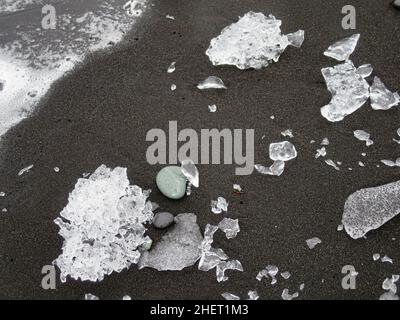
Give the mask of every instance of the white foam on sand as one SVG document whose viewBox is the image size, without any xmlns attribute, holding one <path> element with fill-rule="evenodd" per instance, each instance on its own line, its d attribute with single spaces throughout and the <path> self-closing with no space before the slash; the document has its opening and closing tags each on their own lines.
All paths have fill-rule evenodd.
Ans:
<svg viewBox="0 0 400 320">
<path fill-rule="evenodd" d="M 75 67 L 75 65 L 83 61 L 87 53 L 106 48 L 121 41 L 146 8 L 146 0 L 132 1 L 132 5 L 128 0 L 106 0 L 87 8 L 77 7 L 71 2 L 71 10 L 58 10 L 57 15 L 57 22 L 56 29 L 51 31 L 40 28 L 33 28 L 29 20 L 35 14 L 41 14 L 41 10 L 37 10 L 33 13 L 22 13 L 27 15 L 21 18 L 23 22 L 26 18 L 27 22 L 0 32 L 0 137 L 4 135 L 9 129 L 25 118 L 29 116 L 41 99 L 48 91 L 53 83 Z M 20 11 L 38 4 L 34 0 L 18 1 L 2 0 L 0 4 L 0 13 Z"/>
</svg>

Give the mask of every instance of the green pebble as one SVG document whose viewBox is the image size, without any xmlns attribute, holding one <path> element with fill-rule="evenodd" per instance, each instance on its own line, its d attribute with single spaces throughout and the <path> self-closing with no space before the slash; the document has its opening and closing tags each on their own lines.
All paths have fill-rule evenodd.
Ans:
<svg viewBox="0 0 400 320">
<path fill-rule="evenodd" d="M 167 197 L 171 199 L 176 199 L 174 200 L 180 199 L 185 196 L 186 190 L 186 177 L 182 173 L 180 167 L 176 166 L 169 166 L 164 168 L 157 174 L 156 181 L 157 186 L 161 193 Z"/>
</svg>

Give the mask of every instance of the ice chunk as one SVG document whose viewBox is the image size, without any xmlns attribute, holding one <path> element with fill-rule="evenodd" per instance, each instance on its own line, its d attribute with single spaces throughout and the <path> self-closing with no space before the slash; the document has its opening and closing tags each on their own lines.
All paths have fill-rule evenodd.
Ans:
<svg viewBox="0 0 400 320">
<path fill-rule="evenodd" d="M 393 107 L 393 106 L 397 106 L 400 102 L 400 95 L 396 92 L 394 93 L 388 90 L 379 77 L 375 77 L 372 86 L 370 87 L 370 91 L 371 107 L 375 110 L 387 110 Z"/>
<path fill-rule="evenodd" d="M 354 137 L 361 141 L 365 141 L 366 142 L 366 146 L 370 146 L 374 143 L 370 138 L 370 134 L 367 132 L 363 130 L 355 130 L 354 133 Z"/>
<path fill-rule="evenodd" d="M 347 61 L 352 53 L 353 53 L 356 47 L 360 37 L 360 34 L 355 34 L 351 36 L 338 41 L 330 46 L 324 53 L 325 56 L 330 57 L 339 61 Z"/>
<path fill-rule="evenodd" d="M 221 296 L 226 300 L 240 300 L 239 296 L 235 295 L 231 293 L 225 292 L 226 293 L 222 293 Z"/>
<path fill-rule="evenodd" d="M 171 15 L 167 14 L 166 17 L 166 18 L 171 20 L 175 20 L 175 17 Z"/>
<path fill-rule="evenodd" d="M 176 67 L 176 62 L 172 62 L 168 68 L 167 71 L 169 73 L 173 73 L 175 71 Z"/>
<path fill-rule="evenodd" d="M 360 75 L 361 77 L 365 78 L 369 77 L 372 73 L 373 71 L 373 67 L 369 64 L 364 64 L 357 68 L 357 69 L 356 73 Z"/>
<path fill-rule="evenodd" d="M 400 158 L 397 158 L 396 161 L 386 160 L 381 160 L 381 162 L 387 166 L 392 167 L 400 167 Z"/>
<path fill-rule="evenodd" d="M 229 261 L 222 261 L 216 266 L 216 270 L 217 280 L 219 282 L 227 281 L 229 279 L 226 275 L 225 277 L 225 271 L 228 270 L 232 270 L 243 271 L 243 268 L 241 264 L 238 260 L 231 260 Z"/>
<path fill-rule="evenodd" d="M 281 296 L 283 300 L 291 300 L 298 297 L 299 295 L 299 293 L 298 292 L 292 293 L 294 294 L 289 294 L 289 290 L 288 289 L 284 289 Z"/>
<path fill-rule="evenodd" d="M 227 88 L 224 83 L 219 77 L 214 76 L 210 76 L 201 82 L 197 85 L 197 88 L 201 90 L 212 89 L 227 89 Z"/>
<path fill-rule="evenodd" d="M 242 188 L 239 184 L 233 184 L 233 188 L 234 192 L 239 193 L 244 193 L 243 189 Z"/>
<path fill-rule="evenodd" d="M 258 272 L 256 279 L 259 281 L 261 281 L 263 277 L 266 277 L 267 279 L 271 278 L 271 284 L 273 285 L 277 282 L 276 275 L 278 274 L 279 270 L 279 269 L 277 266 L 273 265 L 268 265 L 266 268 Z"/>
<path fill-rule="evenodd" d="M 229 239 L 235 238 L 240 230 L 239 224 L 237 218 L 236 220 L 228 218 L 224 218 L 219 224 L 218 227 L 220 230 L 224 232 L 228 240 Z"/>
<path fill-rule="evenodd" d="M 270 144 L 269 149 L 269 156 L 271 160 L 276 161 L 283 161 L 285 162 L 293 159 L 297 157 L 297 152 L 293 144 L 287 141 L 282 141 L 284 142 L 274 143 Z"/>
<path fill-rule="evenodd" d="M 96 296 L 90 293 L 86 293 L 88 294 L 85 294 L 85 300 L 100 300 L 99 297 Z"/>
<path fill-rule="evenodd" d="M 325 147 L 323 147 L 321 148 L 316 150 L 317 152 L 315 156 L 315 158 L 324 157 L 326 156 L 327 152 Z"/>
<path fill-rule="evenodd" d="M 122 299 L 123 300 L 132 300 L 132 298 L 128 295 L 124 295 Z"/>
<path fill-rule="evenodd" d="M 349 196 L 346 201 L 343 214 L 342 221 L 346 231 L 354 240 L 362 237 L 368 232 L 378 228 L 397 215 L 400 211 L 400 181 L 386 184 L 386 185 L 359 190 Z"/>
<path fill-rule="evenodd" d="M 311 249 L 313 249 L 319 244 L 323 242 L 317 237 L 313 237 L 313 238 L 306 240 L 306 242 L 307 246 Z"/>
<path fill-rule="evenodd" d="M 102 165 L 88 178 L 79 178 L 76 184 L 74 190 L 70 193 L 66 207 L 61 211 L 60 216 L 54 222 L 60 227 L 59 234 L 64 238 L 62 253 L 54 262 L 60 270 L 60 277 L 62 282 L 66 281 L 67 275 L 76 280 L 89 281 L 100 281 L 113 272 L 120 272 L 138 262 L 140 255 L 139 247 L 149 239 L 145 235 L 146 230 L 144 224 L 149 222 L 153 219 L 152 205 L 147 199 L 150 191 L 143 191 L 140 187 L 130 185 L 127 176 L 127 169 L 118 167 L 113 170 Z"/>
<path fill-rule="evenodd" d="M 282 278 L 286 279 L 286 280 L 290 278 L 291 276 L 290 272 L 282 272 L 281 274 Z"/>
<path fill-rule="evenodd" d="M 186 213 L 175 216 L 175 223 L 171 230 L 168 230 L 152 250 L 143 253 L 138 263 L 139 269 L 147 267 L 153 268 L 159 271 L 174 270 L 181 270 L 187 267 L 194 265 L 200 258 L 201 253 L 200 248 L 203 238 L 198 225 L 196 221 L 197 219 L 196 215 L 190 213 Z"/>
<path fill-rule="evenodd" d="M 322 142 L 321 140 L 321 145 L 326 146 L 330 144 L 330 143 L 329 139 L 325 137 L 326 138 L 323 138 Z"/>
<path fill-rule="evenodd" d="M 292 138 L 294 137 L 292 129 L 288 129 L 281 132 L 281 134 L 282 136 L 287 137 L 285 136 Z"/>
<path fill-rule="evenodd" d="M 284 171 L 285 166 L 285 162 L 283 161 L 275 161 L 270 167 L 266 167 L 262 165 L 258 164 L 255 165 L 255 169 L 260 173 L 265 175 L 280 176 Z"/>
<path fill-rule="evenodd" d="M 206 52 L 213 65 L 234 65 L 240 69 L 247 69 L 251 68 L 258 69 L 268 66 L 270 63 L 278 61 L 280 56 L 289 45 L 300 47 L 304 40 L 304 31 L 300 30 L 294 33 L 286 35 L 282 34 L 280 29 L 282 22 L 272 15 L 266 16 L 262 13 L 256 13 L 251 11 L 247 13 L 236 22 L 224 28 L 219 36 L 211 40 L 210 45 Z"/>
<path fill-rule="evenodd" d="M 323 117 L 332 122 L 342 121 L 346 116 L 354 112 L 364 105 L 364 103 L 369 99 L 369 85 L 363 77 L 358 73 L 353 63 L 350 60 L 334 67 L 325 68 L 321 70 L 327 85 L 328 90 L 332 93 L 332 98 L 329 104 L 321 108 L 321 113 Z"/>
<path fill-rule="evenodd" d="M 332 166 L 335 170 L 339 171 L 340 169 L 333 160 L 329 159 L 325 160 L 325 163 L 330 166 Z"/>
<path fill-rule="evenodd" d="M 214 200 L 211 201 L 211 211 L 215 214 L 220 214 L 222 211 L 227 212 L 228 208 L 228 203 L 225 198 L 221 197 L 217 197 L 219 198 L 216 201 Z"/>
<path fill-rule="evenodd" d="M 388 291 L 392 292 L 394 294 L 398 293 L 397 292 L 397 286 L 396 284 L 399 279 L 399 275 L 392 275 L 392 277 L 391 278 L 387 278 L 383 281 L 382 285 L 382 289 Z"/>
<path fill-rule="evenodd" d="M 177 88 L 176 84 L 172 84 L 170 88 L 172 90 L 170 91 L 175 91 Z"/>
<path fill-rule="evenodd" d="M 389 292 L 386 292 L 380 296 L 379 300 L 397 300 L 395 301 L 399 300 L 399 296 L 398 296 L 392 292 L 391 291 L 387 291 Z"/>
<path fill-rule="evenodd" d="M 249 299 L 247 300 L 258 300 L 259 298 L 259 296 L 256 290 L 252 290 L 248 292 L 248 295 Z"/>
<path fill-rule="evenodd" d="M 31 165 L 30 165 L 22 169 L 18 172 L 18 176 L 20 176 L 24 174 L 25 173 L 29 172 L 34 166 L 33 164 Z"/>
<path fill-rule="evenodd" d="M 184 175 L 191 185 L 195 186 L 196 188 L 199 187 L 199 172 L 193 161 L 190 159 L 186 159 L 181 161 L 181 170 L 183 175 Z"/>
<path fill-rule="evenodd" d="M 217 111 L 217 107 L 214 103 L 213 105 L 210 105 L 208 106 L 209 112 L 213 113 Z"/>
<path fill-rule="evenodd" d="M 373 253 L 373 261 L 376 261 L 380 259 L 380 254 L 379 253 L 375 253 L 374 255 Z"/>
<path fill-rule="evenodd" d="M 213 242 L 213 237 L 215 233 L 218 229 L 218 227 L 213 225 L 207 224 L 204 233 L 204 239 L 200 246 L 201 252 L 201 258 L 198 266 L 199 270 L 204 271 L 208 271 L 212 269 L 217 266 L 220 262 L 229 258 L 223 251 L 222 249 L 216 249 L 211 246 Z"/>
<path fill-rule="evenodd" d="M 381 258 L 381 262 L 385 263 L 385 262 L 393 264 L 393 260 L 389 257 L 386 255 L 385 256 Z"/>
</svg>

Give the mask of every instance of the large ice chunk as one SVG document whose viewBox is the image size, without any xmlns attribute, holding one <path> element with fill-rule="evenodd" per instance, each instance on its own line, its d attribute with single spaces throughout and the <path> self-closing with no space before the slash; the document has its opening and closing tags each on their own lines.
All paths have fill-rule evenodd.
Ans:
<svg viewBox="0 0 400 320">
<path fill-rule="evenodd" d="M 354 240 L 362 237 L 371 230 L 377 229 L 400 213 L 400 181 L 396 181 L 382 186 L 364 189 L 357 191 L 349 196 L 345 203 L 342 221 L 346 231 Z"/>
<path fill-rule="evenodd" d="M 282 141 L 284 142 L 275 143 L 271 143 L 269 147 L 269 156 L 271 160 L 276 161 L 283 161 L 285 162 L 293 159 L 297 157 L 297 152 L 293 144 L 287 141 Z"/>
<path fill-rule="evenodd" d="M 350 60 L 349 60 L 344 63 L 331 67 L 325 68 L 321 70 L 329 91 L 331 92 L 332 98 L 329 104 L 321 108 L 321 115 L 331 122 L 335 122 L 343 120 L 346 116 L 354 112 L 364 105 L 364 103 L 369 99 L 369 85 L 364 78 L 366 74 L 357 72 L 358 70 Z"/>
<path fill-rule="evenodd" d="M 139 247 L 147 242 L 144 224 L 151 221 L 153 217 L 152 204 L 147 199 L 150 191 L 143 191 L 139 186 L 131 186 L 127 177 L 127 169 L 118 167 L 113 170 L 102 165 L 88 178 L 79 178 L 74 190 L 70 193 L 67 206 L 61 211 L 60 217 L 54 221 L 60 228 L 59 233 L 64 239 L 62 253 L 54 262 L 59 268 L 61 272 L 61 281 L 65 282 L 67 276 L 84 281 L 102 281 L 104 276 L 130 267 L 131 263 L 137 263 L 140 256 Z"/>
<path fill-rule="evenodd" d="M 394 93 L 387 89 L 383 82 L 377 77 L 375 77 L 372 85 L 370 88 L 371 107 L 376 110 L 387 110 L 393 107 L 393 106 L 397 106 L 400 102 L 400 95 L 396 92 Z"/>
<path fill-rule="evenodd" d="M 268 66 L 272 62 L 277 62 L 280 56 L 289 45 L 300 47 L 304 40 L 304 31 L 300 30 L 294 33 L 286 35 L 282 34 L 280 29 L 282 22 L 272 15 L 266 16 L 262 13 L 256 13 L 251 11 L 247 13 L 236 22 L 224 28 L 219 36 L 211 40 L 210 45 L 206 52 L 213 65 L 234 65 L 240 69 L 247 69 L 251 68 L 258 69 Z"/>
<path fill-rule="evenodd" d="M 170 270 L 182 270 L 182 269 L 193 265 L 199 260 L 201 252 L 199 247 L 203 241 L 203 237 L 200 231 L 198 224 L 196 223 L 197 217 L 191 213 L 184 214 L 180 214 L 175 217 L 175 223 L 172 229 L 167 232 L 155 246 L 152 250 L 143 253 L 138 264 L 140 269 L 147 267 L 153 268 L 159 271 Z"/>
<path fill-rule="evenodd" d="M 324 53 L 324 55 L 330 57 L 339 61 L 347 61 L 352 53 L 353 53 L 357 45 L 358 41 L 360 37 L 360 34 L 355 34 L 351 36 L 338 41 L 330 46 Z"/>
</svg>

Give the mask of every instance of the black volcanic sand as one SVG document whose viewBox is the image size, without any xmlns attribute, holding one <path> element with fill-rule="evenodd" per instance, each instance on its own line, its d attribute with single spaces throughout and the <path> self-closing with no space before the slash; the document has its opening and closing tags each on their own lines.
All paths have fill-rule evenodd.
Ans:
<svg viewBox="0 0 400 320">
<path fill-rule="evenodd" d="M 2 141 L 0 178 L 2 191 L 7 193 L 0 204 L 8 209 L 0 218 L 0 298 L 82 299 L 89 291 L 103 299 L 120 299 L 127 293 L 134 299 L 219 299 L 226 290 L 246 298 L 248 290 L 256 289 L 263 299 L 279 299 L 284 287 L 294 293 L 305 282 L 305 290 L 299 294 L 301 299 L 377 299 L 382 292 L 382 280 L 399 271 L 400 218 L 395 218 L 378 230 L 368 234 L 368 239 L 354 240 L 336 229 L 340 222 L 345 199 L 357 189 L 398 181 L 399 169 L 377 165 L 381 159 L 396 159 L 400 146 L 392 141 L 400 124 L 398 108 L 383 112 L 373 111 L 368 104 L 339 123 L 329 123 L 320 114 L 320 108 L 331 100 L 319 69 L 337 64 L 321 53 L 335 41 L 355 32 L 341 29 L 341 9 L 348 1 L 330 1 L 328 5 L 317 0 L 300 1 L 176 1 L 158 3 L 147 12 L 125 43 L 108 52 L 95 53 L 73 72 L 55 84 L 34 115 L 9 131 Z M 223 248 L 229 256 L 242 262 L 245 272 L 229 272 L 229 282 L 217 283 L 214 270 L 204 273 L 192 267 L 180 272 L 159 272 L 149 269 L 138 271 L 135 266 L 118 274 L 113 274 L 100 283 L 69 281 L 65 284 L 58 283 L 55 291 L 45 291 L 40 287 L 42 266 L 51 263 L 61 252 L 62 240 L 53 221 L 68 202 L 68 195 L 83 172 L 92 172 L 102 164 L 127 167 L 131 182 L 153 190 L 151 200 L 159 203 L 163 209 L 174 213 L 195 212 L 202 230 L 209 223 L 217 223 L 223 217 L 212 214 L 209 208 L 210 200 L 224 195 L 230 202 L 227 216 L 239 219 L 241 231 L 236 239 L 226 240 L 221 233 L 215 238 L 215 246 Z M 269 164 L 267 149 L 270 142 L 282 140 L 281 131 L 291 127 L 296 135 L 292 140 L 299 152 L 298 159 L 289 162 L 282 177 L 263 176 L 255 172 L 248 176 L 235 176 L 234 165 L 199 165 L 201 185 L 191 196 L 179 201 L 169 201 L 155 187 L 155 176 L 162 166 L 147 164 L 145 154 L 150 143 L 145 141 L 146 132 L 153 128 L 168 129 L 168 120 L 177 120 L 179 128 L 231 128 L 255 129 L 256 163 Z M 242 71 L 232 66 L 213 67 L 204 53 L 212 39 L 225 27 L 250 10 L 271 13 L 283 20 L 283 32 L 288 33 L 303 28 L 306 32 L 306 40 L 301 49 L 289 47 L 278 63 L 258 71 Z M 352 58 L 356 65 L 371 63 L 375 72 L 390 89 L 399 89 L 400 12 L 390 6 L 390 1 L 353 1 L 357 11 L 357 31 L 363 35 Z M 255 279 L 257 272 L 269 264 L 275 264 L 283 271 L 291 271 L 292 277 L 288 280 L 279 279 L 275 287 Z M 319 159 L 314 159 L 315 151 L 323 137 L 329 137 L 328 157 L 344 163 L 338 172 Z M 208 75 L 219 75 L 230 89 L 224 91 L 200 91 L 194 86 Z M 343 290 L 341 286 L 341 268 L 350 263 L 359 273 L 356 290 Z M 366 129 L 376 144 L 368 148 L 352 136 L 355 129 Z M 394 265 L 372 261 L 373 253 L 386 254 L 394 260 Z M 306 247 L 305 239 L 320 237 L 323 242 L 313 250 Z M 232 183 L 239 183 L 247 192 L 242 195 L 232 194 Z M 36 165 L 30 172 L 17 177 L 18 170 L 31 164 Z M 177 61 L 176 73 L 169 74 L 165 71 L 172 61 Z M 207 105 L 216 103 L 218 112 L 209 114 Z M 161 231 L 149 230 L 156 241 L 163 235 Z M 367 164 L 365 168 L 357 166 L 360 159 Z M 175 16 L 175 21 L 166 19 L 166 13 Z M 169 90 L 172 83 L 177 83 L 177 91 Z M 55 166 L 62 168 L 58 174 L 52 170 Z"/>
</svg>

